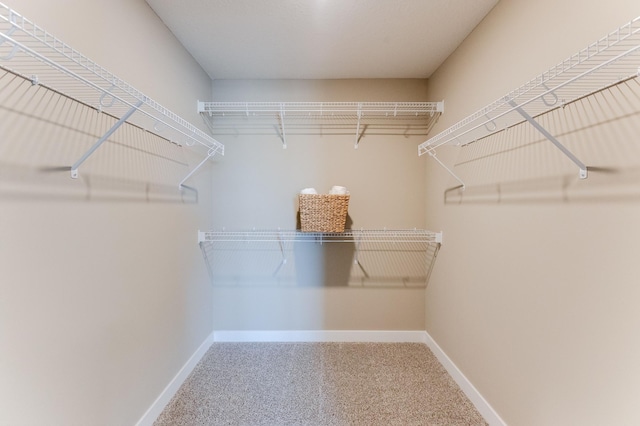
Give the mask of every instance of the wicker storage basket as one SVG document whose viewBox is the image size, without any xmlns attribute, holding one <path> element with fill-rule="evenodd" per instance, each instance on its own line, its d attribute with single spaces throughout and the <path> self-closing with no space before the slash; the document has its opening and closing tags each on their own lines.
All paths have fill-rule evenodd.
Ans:
<svg viewBox="0 0 640 426">
<path fill-rule="evenodd" d="M 312 194 L 299 194 L 299 206 L 301 229 L 304 232 L 344 232 L 350 195 Z"/>
</svg>

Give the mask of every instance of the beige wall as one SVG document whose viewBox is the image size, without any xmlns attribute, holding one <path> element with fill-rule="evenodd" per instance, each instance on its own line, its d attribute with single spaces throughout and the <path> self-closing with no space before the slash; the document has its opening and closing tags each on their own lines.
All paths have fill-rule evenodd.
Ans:
<svg viewBox="0 0 640 426">
<path fill-rule="evenodd" d="M 187 360 L 211 332 L 211 289 L 196 241 L 196 230 L 210 227 L 211 176 L 207 168 L 187 183 L 199 191 L 178 192 L 177 184 L 200 159 L 178 147 L 125 125 L 80 168 L 80 179 L 70 180 L 69 167 L 112 125 L 113 121 L 50 91 L 0 73 L 0 381 L 0 424 L 23 425 L 134 425 Z M 191 59 L 143 0 L 87 1 L 6 0 L 16 10 L 173 111 L 204 128 L 196 109 L 196 101 L 211 92 L 211 80 Z"/>
<path fill-rule="evenodd" d="M 226 144 L 227 151 L 214 170 L 214 224 L 217 229 L 296 229 L 297 194 L 302 188 L 313 187 L 326 194 L 333 185 L 347 186 L 351 194 L 349 213 L 353 228 L 382 229 L 423 228 L 425 216 L 424 162 L 416 156 L 416 145 L 425 139 L 424 132 L 405 135 L 405 129 L 367 128 L 358 149 L 354 149 L 356 122 L 344 120 L 343 128 L 337 130 L 328 122 L 320 129 L 293 128 L 296 124 L 285 117 L 286 150 L 277 132 L 277 123 L 259 132 L 245 129 L 248 123 L 242 123 L 233 131 L 225 131 L 223 126 L 214 126 L 218 139 Z M 220 262 L 214 273 L 214 323 L 215 329 L 232 330 L 280 329 L 287 330 L 314 329 L 424 329 L 424 288 L 408 288 L 402 282 L 401 272 L 393 272 L 399 266 L 381 256 L 378 260 L 362 259 L 362 266 L 378 279 L 363 283 L 357 277 L 363 274 L 352 262 L 353 252 L 340 253 L 340 247 L 306 248 L 289 254 L 288 263 L 273 277 L 282 256 L 276 243 L 268 247 L 253 244 L 234 253 L 216 252 Z M 340 101 L 425 101 L 426 80 L 245 81 L 219 80 L 213 84 L 213 98 L 217 101 L 275 101 L 298 102 Z M 225 264 L 230 272 L 225 276 Z"/>
<path fill-rule="evenodd" d="M 637 258 L 640 249 L 639 156 L 640 85 L 633 81 L 572 105 L 540 119 L 592 169 L 588 180 L 579 180 L 577 168 L 541 136 L 525 128 L 512 129 L 507 134 L 462 148 L 442 148 L 439 157 L 454 168 L 467 185 L 465 192 L 447 191 L 458 183 L 427 157 L 427 227 L 442 229 L 446 238 L 426 294 L 427 330 L 509 425 L 628 425 L 640 423 L 637 404 L 640 393 L 640 344 L 637 337 L 640 324 L 638 307 L 640 274 Z M 429 98 L 445 98 L 446 110 L 433 135 L 497 99 L 638 15 L 637 1 L 502 0 L 429 81 Z"/>
</svg>

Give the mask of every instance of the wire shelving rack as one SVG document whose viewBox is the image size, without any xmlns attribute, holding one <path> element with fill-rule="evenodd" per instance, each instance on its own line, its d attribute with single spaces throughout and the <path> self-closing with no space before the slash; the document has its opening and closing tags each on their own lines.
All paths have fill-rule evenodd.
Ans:
<svg viewBox="0 0 640 426">
<path fill-rule="evenodd" d="M 446 144 L 462 146 L 478 141 L 510 127 L 526 122 L 533 126 L 548 139 L 579 168 L 579 178 L 587 178 L 587 166 L 565 147 L 549 132 L 536 121 L 536 117 L 633 78 L 640 76 L 640 16 L 603 37 L 526 83 L 419 145 L 418 150 L 419 155 L 429 154 L 433 158 L 464 186 L 464 182 L 436 157 L 436 149 Z"/>
<path fill-rule="evenodd" d="M 294 102 L 199 102 L 198 104 L 198 112 L 211 119 L 235 119 L 244 118 L 247 125 L 256 120 L 268 118 L 277 119 L 284 147 L 286 148 L 286 134 L 289 129 L 295 126 L 304 126 L 304 123 L 328 123 L 336 120 L 342 125 L 353 126 L 356 140 L 355 145 L 356 149 L 364 128 L 364 123 L 371 120 L 384 121 L 401 121 L 405 122 L 416 121 L 423 123 L 427 134 L 444 110 L 444 102 Z"/>
<path fill-rule="evenodd" d="M 198 231 L 198 241 L 212 282 L 214 282 L 216 257 L 226 250 L 234 252 L 248 251 L 254 253 L 264 250 L 279 253 L 279 263 L 274 269 L 272 276 L 277 277 L 291 259 L 295 264 L 296 255 L 293 247 L 299 245 L 307 247 L 327 244 L 326 248 L 335 247 L 341 243 L 352 247 L 352 262 L 361 277 L 362 282 L 376 279 L 367 272 L 371 262 L 383 264 L 386 260 L 396 264 L 404 262 L 411 264 L 416 261 L 423 264 L 417 269 L 422 269 L 422 280 L 427 284 L 442 242 L 442 233 L 421 229 L 349 229 L 341 233 L 304 232 L 296 230 L 257 230 L 236 230 L 232 231 L 222 230 Z M 342 252 L 341 258 L 348 258 L 350 253 Z M 375 261 L 370 257 L 375 252 Z M 405 285 L 408 278 L 404 277 Z"/>
<path fill-rule="evenodd" d="M 435 232 L 421 229 L 377 230 L 354 229 L 339 233 L 304 232 L 295 230 L 251 230 L 229 231 L 224 230 L 218 231 L 198 231 L 198 242 L 216 241 L 221 242 L 302 242 L 327 243 L 354 242 L 354 241 L 365 242 L 406 243 L 442 243 L 442 232 Z"/>
<path fill-rule="evenodd" d="M 30 81 L 34 85 L 41 85 L 61 93 L 70 98 L 118 118 L 118 122 L 92 146 L 90 150 L 71 167 L 71 178 L 78 178 L 78 167 L 114 132 L 125 122 L 138 126 L 179 145 L 204 147 L 207 153 L 205 161 L 217 153 L 224 154 L 224 145 L 179 116 L 144 94 L 101 66 L 6 5 L 0 3 L 0 67 L 5 69 Z M 179 185 L 194 173 L 194 169 Z"/>
</svg>

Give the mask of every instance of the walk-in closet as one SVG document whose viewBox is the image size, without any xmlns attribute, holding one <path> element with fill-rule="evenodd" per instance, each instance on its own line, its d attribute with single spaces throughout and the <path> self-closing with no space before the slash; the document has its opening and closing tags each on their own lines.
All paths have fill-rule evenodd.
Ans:
<svg viewBox="0 0 640 426">
<path fill-rule="evenodd" d="M 159 0 L 0 0 L 0 425 L 524 425 L 638 425 L 640 282 L 640 9 L 636 1 L 410 0 L 181 1 Z"/>
</svg>

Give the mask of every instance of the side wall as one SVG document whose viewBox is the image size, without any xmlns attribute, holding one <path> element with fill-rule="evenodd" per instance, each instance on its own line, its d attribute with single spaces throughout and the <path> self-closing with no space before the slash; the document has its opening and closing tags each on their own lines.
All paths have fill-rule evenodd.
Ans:
<svg viewBox="0 0 640 426">
<path fill-rule="evenodd" d="M 79 180 L 69 178 L 69 168 L 115 121 L 90 108 L 0 71 L 0 348 L 0 424 L 97 425 L 135 424 L 194 352 L 211 332 L 212 291 L 196 240 L 197 229 L 210 227 L 211 176 L 206 167 L 186 184 L 198 190 L 179 192 L 177 184 L 200 159 L 175 145 L 125 124 L 81 167 Z M 185 51 L 143 0 L 118 0 L 107 2 L 88 0 L 6 0 L 9 6 L 179 115 L 204 128 L 195 101 L 211 92 L 211 80 Z"/>
<path fill-rule="evenodd" d="M 283 150 L 279 124 L 275 121 L 261 129 L 246 128 L 258 120 L 250 118 L 236 127 L 225 130 L 223 121 L 214 125 L 219 141 L 226 143 L 226 154 L 214 172 L 214 222 L 216 229 L 238 230 L 257 229 L 297 229 L 297 194 L 302 188 L 313 187 L 320 193 L 327 193 L 333 185 L 346 186 L 351 193 L 348 226 L 357 229 L 383 229 L 423 228 L 425 215 L 424 163 L 416 155 L 416 145 L 425 138 L 424 132 L 410 127 L 390 128 L 369 123 L 360 128 L 364 130 L 358 149 L 354 149 L 356 134 L 356 120 L 325 120 L 315 128 L 301 127 L 299 121 L 285 116 L 284 123 L 287 148 Z M 370 257 L 359 259 L 360 266 L 353 264 L 355 243 L 342 245 L 303 243 L 285 247 L 287 263 L 279 267 L 283 257 L 277 244 L 265 245 L 249 243 L 231 250 L 219 250 L 213 253 L 214 273 L 214 328 L 220 330 L 424 330 L 424 283 L 406 278 L 408 257 L 401 257 L 387 248 L 384 253 L 369 253 Z M 369 80 L 251 81 L 215 80 L 212 97 L 216 101 L 328 102 L 426 101 L 426 80 Z M 424 267 L 424 263 L 412 260 L 410 267 Z"/>
<path fill-rule="evenodd" d="M 445 237 L 426 296 L 426 329 L 507 423 L 515 425 L 628 425 L 640 423 L 637 401 L 640 390 L 640 342 L 637 338 L 640 322 L 639 300 L 640 204 L 640 147 L 637 136 L 640 130 L 640 86 L 635 79 L 538 119 L 591 168 L 588 180 L 578 180 L 578 169 L 542 136 L 522 126 L 464 148 L 442 148 L 438 154 L 467 183 L 464 193 L 455 188 L 458 183 L 428 157 L 427 226 L 443 230 Z M 637 1 L 502 0 L 429 81 L 429 98 L 445 98 L 447 110 L 439 122 L 434 135 L 552 67 L 574 53 L 637 16 L 640 11 Z"/>
</svg>

